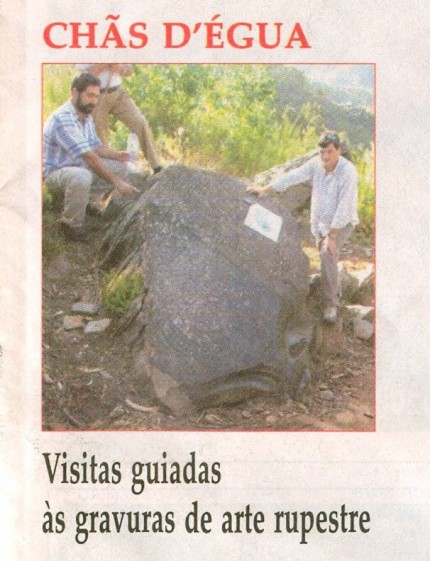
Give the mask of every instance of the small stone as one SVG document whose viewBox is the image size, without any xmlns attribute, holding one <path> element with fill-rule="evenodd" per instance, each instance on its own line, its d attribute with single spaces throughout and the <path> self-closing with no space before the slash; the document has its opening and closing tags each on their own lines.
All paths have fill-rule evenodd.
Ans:
<svg viewBox="0 0 430 561">
<path fill-rule="evenodd" d="M 83 318 L 82 318 L 78 316 L 64 316 L 63 319 L 63 327 L 66 331 L 83 328 L 84 324 Z"/>
<path fill-rule="evenodd" d="M 307 407 L 302 403 L 298 403 L 297 406 L 297 408 L 301 411 L 305 413 L 308 413 L 309 411 Z"/>
<path fill-rule="evenodd" d="M 338 280 L 341 290 L 342 298 L 345 302 L 349 302 L 353 296 L 358 290 L 360 285 L 359 280 L 352 274 L 347 272 L 344 263 L 340 262 L 338 265 L 338 274 L 339 272 Z"/>
<path fill-rule="evenodd" d="M 260 403 L 257 403 L 254 408 L 254 412 L 258 414 L 263 413 L 265 408 L 264 404 Z"/>
<path fill-rule="evenodd" d="M 372 273 L 363 279 L 359 288 L 354 297 L 353 303 L 359 304 L 367 306 L 374 306 L 375 296 L 375 276 L 374 272 L 370 272 Z"/>
<path fill-rule="evenodd" d="M 350 411 L 342 411 L 335 416 L 336 422 L 344 428 L 347 429 L 354 426 L 354 424 L 356 421 L 356 417 L 354 413 Z"/>
<path fill-rule="evenodd" d="M 85 373 L 98 373 L 102 370 L 99 368 L 95 368 L 81 367 L 78 369 Z M 78 352 L 78 357 L 80 357 L 82 356 L 82 352 Z"/>
<path fill-rule="evenodd" d="M 118 418 L 125 414 L 126 412 L 125 408 L 121 405 L 118 405 L 110 412 L 109 417 L 109 418 L 114 419 Z"/>
<path fill-rule="evenodd" d="M 349 375 L 349 373 L 347 372 L 341 372 L 343 373 L 336 374 L 332 376 L 332 379 L 335 380 L 343 378 Z"/>
<path fill-rule="evenodd" d="M 275 424 L 277 420 L 277 416 L 272 414 L 266 417 L 265 421 L 268 426 L 271 426 Z"/>
<path fill-rule="evenodd" d="M 108 327 L 109 327 L 111 323 L 111 319 L 107 318 L 99 320 L 91 321 L 85 326 L 84 333 L 87 334 L 97 333 L 101 333 L 105 332 Z"/>
<path fill-rule="evenodd" d="M 368 321 L 373 324 L 375 320 L 375 308 L 372 307 L 372 309 L 362 317 L 362 319 Z"/>
<path fill-rule="evenodd" d="M 211 424 L 216 424 L 220 425 L 221 424 L 225 424 L 224 420 L 222 419 L 218 416 L 214 414 L 209 413 L 204 416 L 204 421 Z"/>
<path fill-rule="evenodd" d="M 354 336 L 363 340 L 369 340 L 373 336 L 374 332 L 374 327 L 372 323 L 366 320 L 360 319 L 361 318 L 356 318 L 353 323 L 354 329 Z"/>
<path fill-rule="evenodd" d="M 320 397 L 325 400 L 330 401 L 328 400 L 333 400 L 335 396 L 334 397 L 334 393 L 330 390 L 324 390 L 320 392 Z"/>
<path fill-rule="evenodd" d="M 245 410 L 241 412 L 241 414 L 243 418 L 247 419 L 251 418 L 252 414 L 249 411 Z"/>
<path fill-rule="evenodd" d="M 372 277 L 374 274 L 374 265 L 370 265 L 365 268 L 366 269 L 362 269 L 355 271 L 351 271 L 350 275 L 358 281 L 359 287 L 368 279 Z"/>
<path fill-rule="evenodd" d="M 72 307 L 72 312 L 77 313 L 75 314 L 90 315 L 94 315 L 96 314 L 98 309 L 98 305 L 94 303 L 86 302 L 76 302 Z"/>
<path fill-rule="evenodd" d="M 374 314 L 374 307 L 370 306 L 354 305 L 348 305 L 344 307 L 352 316 L 367 320 L 372 321 Z"/>
<path fill-rule="evenodd" d="M 364 250 L 365 256 L 369 258 L 372 257 L 373 253 L 372 249 L 368 248 L 365 248 Z"/>
</svg>

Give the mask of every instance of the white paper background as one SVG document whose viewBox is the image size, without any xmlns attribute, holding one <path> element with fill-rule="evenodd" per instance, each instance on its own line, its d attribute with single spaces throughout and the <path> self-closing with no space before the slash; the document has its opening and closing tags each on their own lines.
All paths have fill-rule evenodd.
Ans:
<svg viewBox="0 0 430 561">
<path fill-rule="evenodd" d="M 203 2 L 194 0 L 181 4 L 172 1 L 84 2 L 15 1 L 1 7 L 2 54 L 0 91 L 2 107 L 2 172 L 0 184 L 0 283 L 1 297 L 0 342 L 2 467 L 2 499 L 0 527 L 3 559 L 40 561 L 169 559 L 210 560 L 226 559 L 311 560 L 430 560 L 428 532 L 430 472 L 429 467 L 429 322 L 428 255 L 430 196 L 428 190 L 427 154 L 429 147 L 429 10 L 424 2 L 322 1 L 271 1 Z M 41 62 L 100 62 L 107 60 L 138 62 L 339 62 L 377 63 L 377 433 L 41 433 L 40 428 L 40 324 L 40 258 Z M 49 49 L 42 42 L 42 29 L 51 21 L 102 21 L 108 13 L 121 14 L 121 22 L 146 21 L 153 29 L 163 21 L 203 22 L 220 12 L 220 21 L 284 21 L 288 26 L 299 20 L 313 48 L 305 50 L 250 50 L 187 48 L 170 51 L 160 49 L 162 38 L 154 38 L 144 51 Z M 175 510 L 178 529 L 171 535 L 91 535 L 86 545 L 75 544 L 73 516 L 77 510 Z M 128 468 L 133 461 L 157 461 L 165 450 L 170 458 L 185 462 L 193 450 L 201 461 L 222 463 L 222 482 L 213 486 L 154 486 L 135 498 L 129 491 Z M 308 545 L 300 545 L 296 535 L 273 534 L 269 515 L 276 510 L 337 510 L 344 502 L 348 509 L 369 510 L 372 520 L 369 534 L 311 534 Z M 125 480 L 120 485 L 107 488 L 49 484 L 40 453 L 67 451 L 69 457 L 79 459 L 84 450 L 106 461 L 121 460 Z M 267 521 L 263 535 L 222 535 L 219 529 L 222 512 L 242 509 L 247 504 L 266 513 Z M 211 534 L 186 535 L 179 524 L 195 499 L 215 517 Z M 47 499 L 53 511 L 64 510 L 69 524 L 65 534 L 46 536 L 40 531 Z"/>
</svg>

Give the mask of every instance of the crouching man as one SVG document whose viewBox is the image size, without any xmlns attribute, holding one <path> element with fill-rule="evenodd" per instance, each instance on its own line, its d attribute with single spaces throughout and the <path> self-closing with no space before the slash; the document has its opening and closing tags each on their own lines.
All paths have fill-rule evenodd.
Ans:
<svg viewBox="0 0 430 561">
<path fill-rule="evenodd" d="M 324 308 L 324 320 L 328 322 L 335 322 L 337 318 L 337 307 L 339 303 L 338 284 L 338 258 L 341 248 L 354 227 L 358 223 L 357 206 L 357 190 L 358 176 L 355 166 L 341 155 L 341 142 L 338 135 L 334 132 L 325 132 L 319 140 L 320 155 L 312 158 L 300 167 L 290 171 L 280 178 L 269 183 L 265 188 L 259 189 L 254 186 L 248 187 L 248 191 L 261 196 L 271 191 L 281 192 L 294 185 L 301 183 L 309 182 L 312 186 L 311 207 L 311 231 L 316 240 L 320 255 L 321 267 L 321 283 Z"/>
<path fill-rule="evenodd" d="M 96 190 L 101 192 L 113 190 L 115 196 L 132 195 L 137 189 L 125 180 L 127 173 L 126 163 L 130 160 L 129 154 L 115 150 L 102 144 L 96 134 L 91 113 L 98 101 L 100 93 L 100 80 L 92 74 L 84 73 L 74 79 L 71 88 L 71 98 L 49 117 L 44 128 L 43 145 L 43 178 L 47 187 L 54 196 L 60 192 L 64 194 L 64 208 L 60 221 L 64 234 L 70 239 L 77 241 L 90 241 L 84 226 L 86 210 L 90 199 L 90 190 Z"/>
</svg>

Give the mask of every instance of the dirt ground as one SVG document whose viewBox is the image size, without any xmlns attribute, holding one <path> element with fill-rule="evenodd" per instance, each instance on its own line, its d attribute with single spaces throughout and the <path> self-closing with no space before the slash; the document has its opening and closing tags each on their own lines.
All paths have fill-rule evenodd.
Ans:
<svg viewBox="0 0 430 561">
<path fill-rule="evenodd" d="M 96 229 L 93 242 L 89 244 L 65 241 L 54 222 L 45 228 L 44 235 L 58 237 L 62 251 L 55 257 L 47 256 L 43 269 L 43 430 L 50 430 L 203 431 L 372 431 L 375 427 L 375 392 L 374 343 L 361 340 L 352 336 L 351 320 L 344 315 L 341 344 L 336 345 L 317 366 L 313 382 L 297 401 L 283 398 L 257 399 L 232 406 L 207 409 L 189 417 L 176 418 L 151 398 L 149 387 L 134 370 L 130 351 L 116 334 L 114 322 L 108 331 L 100 334 L 84 334 L 83 328 L 64 330 L 64 317 L 70 315 L 73 303 L 80 301 L 99 303 L 103 273 L 97 267 L 97 255 L 103 234 L 100 219 L 91 217 L 90 221 Z M 372 263 L 372 250 L 355 240 L 346 244 L 341 255 L 347 269 L 362 269 Z M 94 318 L 84 317 L 84 321 L 109 317 L 101 307 Z M 311 273 L 316 269 L 311 257 Z"/>
</svg>

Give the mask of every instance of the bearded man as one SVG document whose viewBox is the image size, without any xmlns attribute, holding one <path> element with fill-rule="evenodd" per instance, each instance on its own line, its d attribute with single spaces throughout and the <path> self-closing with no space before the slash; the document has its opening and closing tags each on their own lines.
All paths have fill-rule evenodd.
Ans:
<svg viewBox="0 0 430 561">
<path fill-rule="evenodd" d="M 102 191 L 113 191 L 114 196 L 126 196 L 138 191 L 135 187 L 126 181 L 127 173 L 126 163 L 131 159 L 127 152 L 120 152 L 102 144 L 97 135 L 91 113 L 100 98 L 100 80 L 92 74 L 84 73 L 74 79 L 71 86 L 71 98 L 53 113 L 48 119 L 44 128 L 43 141 L 43 179 L 49 190 L 54 196 L 59 193 L 64 195 L 64 208 L 60 221 L 65 236 L 70 239 L 85 242 L 90 240 L 84 226 L 87 207 L 89 203 L 91 190 Z"/>
</svg>

